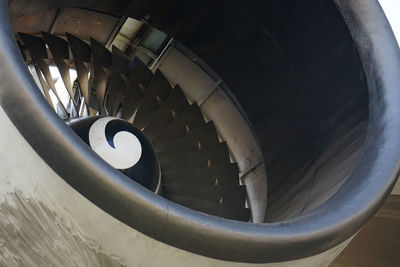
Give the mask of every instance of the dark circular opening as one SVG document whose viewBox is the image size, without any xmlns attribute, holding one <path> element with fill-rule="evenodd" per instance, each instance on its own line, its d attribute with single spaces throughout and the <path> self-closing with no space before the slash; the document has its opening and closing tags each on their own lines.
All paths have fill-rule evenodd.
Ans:
<svg viewBox="0 0 400 267">
<path fill-rule="evenodd" d="M 151 236 L 184 249 L 205 255 L 228 260 L 255 262 L 275 261 L 312 255 L 337 245 L 353 235 L 374 212 L 389 192 L 398 171 L 398 152 L 392 148 L 398 144 L 398 120 L 394 100 L 399 96 L 393 85 L 398 83 L 398 60 L 393 60 L 391 52 L 398 57 L 397 45 L 393 45 L 394 39 L 384 31 L 385 20 L 376 1 L 366 1 L 362 4 L 339 0 L 327 1 L 257 1 L 249 3 L 240 1 L 215 3 L 208 1 L 184 4 L 178 1 L 172 4 L 135 1 L 135 6 L 123 1 L 112 5 L 107 1 L 100 1 L 96 7 L 90 1 L 79 3 L 52 2 L 59 8 L 78 6 L 112 14 L 124 15 L 140 19 L 146 18 L 151 25 L 174 37 L 210 66 L 229 87 L 251 123 L 259 140 L 268 173 L 268 205 L 266 221 L 271 222 L 263 225 L 231 222 L 203 216 L 148 195 L 134 186 L 130 187 L 135 194 L 129 195 L 129 200 L 115 199 L 126 207 L 133 203 L 138 207 L 150 207 L 149 221 L 154 218 L 166 223 L 160 232 L 157 223 L 138 226 L 133 218 L 127 223 Z M 39 0 L 36 5 L 27 5 L 25 10 L 13 1 L 10 7 L 12 19 L 49 7 Z M 36 137 L 30 136 L 15 108 L 8 107 L 7 113 L 16 116 L 16 123 L 35 144 Z M 99 201 L 89 192 L 88 197 L 118 218 L 124 217 Z M 179 238 L 195 229 L 198 236 L 190 244 Z M 93 166 L 87 163 L 85 177 L 90 180 L 90 173 L 97 173 L 98 162 L 94 161 Z M 67 177 L 70 172 L 47 157 L 48 163 Z M 71 154 L 88 155 L 75 144 L 71 149 Z M 377 34 L 367 20 L 371 19 L 383 30 Z M 53 118 L 55 132 L 66 129 Z M 76 140 L 67 132 L 64 142 L 69 144 Z M 114 172 L 102 167 L 108 178 L 115 178 Z M 238 240 L 247 244 L 246 248 L 237 248 Z M 36 145 L 36 149 L 44 155 L 47 149 Z M 287 248 L 293 249 L 293 253 L 288 257 Z M 46 109 L 40 106 L 41 114 L 45 114 Z M 372 32 L 382 38 L 370 37 Z M 69 162 L 77 164 L 73 157 Z M 80 188 L 81 184 L 75 183 L 75 187 Z M 347 26 L 342 16 L 348 21 Z"/>
<path fill-rule="evenodd" d="M 64 9 L 59 20 L 63 21 L 73 14 L 78 18 L 68 22 L 70 26 L 54 26 L 53 32 L 62 36 L 66 30 L 79 29 L 80 36 L 85 40 L 92 36 L 106 43 L 113 26 L 124 14 L 143 21 L 152 27 L 140 36 L 142 43 L 155 53 L 161 53 L 168 40 L 167 35 L 174 37 L 177 42 L 175 49 L 197 64 L 210 76 L 219 77 L 234 101 L 243 112 L 257 137 L 268 176 L 268 192 L 256 192 L 269 196 L 265 222 L 279 221 L 302 215 L 320 205 L 332 196 L 350 176 L 362 152 L 368 124 L 368 93 L 366 79 L 360 58 L 347 27 L 335 5 L 330 1 L 304 3 L 297 1 L 273 1 L 266 3 L 259 2 L 250 4 L 239 2 L 216 5 L 225 8 L 208 10 L 214 4 L 197 2 L 193 5 L 178 4 L 166 5 L 150 5 L 142 7 L 106 8 L 106 1 L 102 8 L 90 6 L 91 10 L 83 9 Z M 51 17 L 55 9 L 51 9 L 28 14 L 14 21 L 15 31 L 22 31 L 27 19 L 35 20 L 39 17 Z M 76 25 L 76 20 L 84 21 L 78 15 L 87 16 L 86 11 L 101 21 L 108 34 L 102 33 L 96 25 L 91 25 L 85 30 Z M 153 59 L 141 49 L 138 54 L 142 60 L 150 65 Z M 26 29 L 33 33 L 47 30 L 43 23 Z M 188 16 L 195 11 L 203 15 Z M 182 13 L 177 13 L 173 10 L 186 10 Z M 22 10 L 14 13 L 29 12 Z"/>
</svg>

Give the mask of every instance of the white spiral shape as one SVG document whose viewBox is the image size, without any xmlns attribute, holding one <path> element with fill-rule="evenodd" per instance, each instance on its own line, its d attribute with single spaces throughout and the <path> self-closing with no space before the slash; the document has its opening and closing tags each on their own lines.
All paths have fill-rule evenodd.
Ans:
<svg viewBox="0 0 400 267">
<path fill-rule="evenodd" d="M 130 132 L 124 131 L 119 132 L 114 136 L 113 140 L 115 149 L 108 142 L 105 135 L 105 131 L 106 125 L 111 121 L 116 119 L 112 117 L 105 117 L 99 119 L 90 127 L 89 134 L 89 143 L 92 149 L 104 160 L 112 166 L 117 169 L 126 169 L 130 168 L 136 164 L 140 160 L 142 153 L 142 147 L 140 142 L 136 136 Z"/>
</svg>

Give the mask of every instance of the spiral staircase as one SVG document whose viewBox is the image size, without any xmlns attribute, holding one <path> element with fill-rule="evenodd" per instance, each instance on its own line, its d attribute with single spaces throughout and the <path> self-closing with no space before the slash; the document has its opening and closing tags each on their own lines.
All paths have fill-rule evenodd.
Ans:
<svg viewBox="0 0 400 267">
<path fill-rule="evenodd" d="M 0 128 L 0 162 L 3 172 L 0 176 L 0 212 L 5 215 L 0 221 L 0 265 L 17 266 L 69 265 L 97 266 L 326 266 L 330 264 L 379 208 L 390 193 L 398 178 L 400 155 L 400 117 L 398 113 L 400 74 L 400 52 L 378 2 L 374 0 L 297 1 L 191 1 L 90 1 L 1 0 L 0 37 Z M 91 134 L 97 124 L 105 123 L 100 135 L 108 152 L 126 151 L 122 140 L 129 139 L 139 143 L 140 151 L 127 151 L 126 158 L 137 154 L 139 163 L 148 151 L 152 162 L 128 167 L 115 167 L 112 160 L 93 144 Z M 128 38 L 121 33 L 125 23 L 134 21 L 141 26 Z M 145 175 L 137 169 L 143 167 L 152 170 Z"/>
</svg>

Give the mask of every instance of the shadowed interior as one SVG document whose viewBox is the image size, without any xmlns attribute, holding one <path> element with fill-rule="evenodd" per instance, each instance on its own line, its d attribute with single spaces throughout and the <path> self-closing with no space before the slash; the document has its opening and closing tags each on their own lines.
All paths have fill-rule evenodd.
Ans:
<svg viewBox="0 0 400 267">
<path fill-rule="evenodd" d="M 88 8 L 101 16 L 130 16 L 137 19 L 147 18 L 151 25 L 174 37 L 207 64 L 222 80 L 229 89 L 251 124 L 258 139 L 267 170 L 268 192 L 257 192 L 257 194 L 268 194 L 266 222 L 274 222 L 298 216 L 318 206 L 335 193 L 349 176 L 357 163 L 364 141 L 368 116 L 368 95 L 366 81 L 359 57 L 344 21 L 332 1 L 218 1 L 202 1 L 187 3 L 183 1 L 153 1 L 96 1 L 95 6 L 91 1 L 67 2 L 54 0 L 50 6 L 46 1 L 29 1 L 30 5 L 20 7 L 21 1 L 9 1 L 11 18 L 16 18 L 18 31 L 22 31 L 24 26 L 29 31 L 35 12 L 47 9 L 74 7 Z M 30 20 L 21 20 L 22 15 L 28 18 L 31 14 Z M 103 45 L 108 40 L 103 36 Z"/>
</svg>

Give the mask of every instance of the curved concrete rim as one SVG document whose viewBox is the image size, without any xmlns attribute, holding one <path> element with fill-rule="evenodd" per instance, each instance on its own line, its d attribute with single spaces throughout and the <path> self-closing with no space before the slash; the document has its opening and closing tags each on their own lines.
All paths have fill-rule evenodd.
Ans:
<svg viewBox="0 0 400 267">
<path fill-rule="evenodd" d="M 0 70 L 0 103 L 13 123 L 23 136 L 52 169 L 81 194 L 108 213 L 131 227 L 159 241 L 187 251 L 221 260 L 254 263 L 263 263 L 293 260 L 317 254 L 327 250 L 343 242 L 356 233 L 377 210 L 390 192 L 399 173 L 400 145 L 400 108 L 397 102 L 400 97 L 400 53 L 391 29 L 377 0 L 334 0 L 346 22 L 359 51 L 368 83 L 370 99 L 370 115 L 368 133 L 363 154 L 351 177 L 334 196 L 319 207 L 302 216 L 289 220 L 271 224 L 253 224 L 227 220 L 193 211 L 162 198 L 128 179 L 108 165 L 86 146 L 58 117 L 46 103 L 27 70 L 14 38 L 8 15 L 7 0 L 1 0 L 0 57 L 3 66 Z"/>
</svg>

